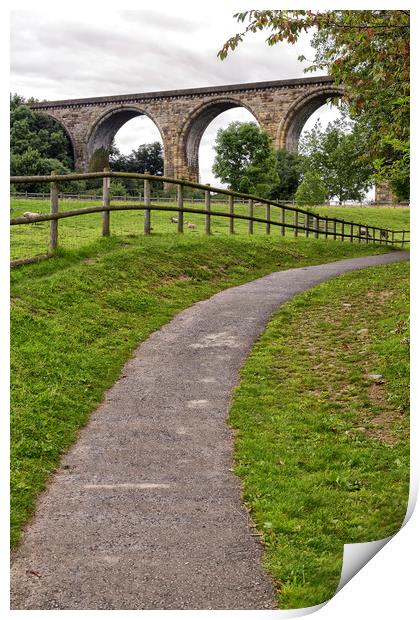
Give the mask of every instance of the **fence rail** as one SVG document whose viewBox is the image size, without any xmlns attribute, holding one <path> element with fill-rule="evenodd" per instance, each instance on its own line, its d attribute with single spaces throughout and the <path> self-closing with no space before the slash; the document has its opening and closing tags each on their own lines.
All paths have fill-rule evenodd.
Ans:
<svg viewBox="0 0 420 620">
<path fill-rule="evenodd" d="M 278 230 L 283 237 L 288 229 L 296 238 L 300 234 L 306 237 L 312 236 L 317 239 L 330 239 L 354 242 L 370 242 L 403 247 L 409 243 L 409 230 L 395 230 L 349 221 L 345 219 L 321 215 L 286 203 L 183 180 L 145 174 L 104 171 L 95 173 L 76 173 L 65 175 L 52 174 L 43 176 L 11 177 L 12 184 L 38 183 L 50 183 L 50 194 L 25 192 L 24 196 L 33 198 L 48 197 L 50 202 L 50 213 L 31 213 L 10 219 L 11 226 L 22 226 L 39 223 L 49 223 L 48 253 L 12 261 L 12 265 L 36 261 L 48 256 L 54 255 L 59 245 L 59 220 L 95 213 L 102 213 L 102 236 L 110 236 L 112 229 L 112 213 L 124 211 L 129 212 L 135 211 L 143 213 L 143 233 L 148 236 L 152 230 L 152 212 L 164 212 L 175 215 L 171 219 L 177 226 L 177 232 L 183 234 L 185 226 L 191 227 L 191 223 L 184 223 L 184 214 L 204 215 L 204 230 L 207 235 L 212 234 L 212 218 L 228 219 L 228 233 L 235 234 L 235 222 L 247 222 L 248 235 L 254 234 L 254 224 L 264 224 L 265 234 L 271 235 L 272 230 Z M 89 206 L 63 211 L 59 210 L 60 201 L 79 199 L 80 194 L 66 194 L 60 191 L 60 184 L 70 181 L 93 179 L 102 180 L 102 192 L 98 197 L 83 196 L 83 200 L 102 200 L 101 206 Z M 143 195 L 129 197 L 133 204 L 112 204 L 112 200 L 124 202 L 125 198 L 110 196 L 110 182 L 112 178 L 134 179 L 143 181 Z M 167 199 L 174 204 L 156 204 L 164 201 L 160 197 L 151 198 L 151 181 L 158 181 L 173 185 L 178 189 L 176 199 Z M 189 198 L 185 196 L 185 188 L 203 191 L 203 198 Z M 235 212 L 235 205 L 242 207 L 242 213 Z M 204 209 L 194 206 L 195 201 L 204 205 Z M 227 205 L 228 211 L 219 210 L 223 205 Z M 219 208 L 213 203 L 216 196 Z M 194 205 L 186 206 L 187 202 Z M 140 202 L 134 203 L 137 198 Z"/>
</svg>

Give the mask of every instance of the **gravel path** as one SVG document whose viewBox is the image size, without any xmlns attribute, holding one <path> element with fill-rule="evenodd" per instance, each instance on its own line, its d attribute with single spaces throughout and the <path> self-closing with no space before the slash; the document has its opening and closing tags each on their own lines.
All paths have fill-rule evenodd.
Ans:
<svg viewBox="0 0 420 620">
<path fill-rule="evenodd" d="M 46 492 L 39 499 L 36 513 L 12 559 L 12 609 L 262 609 L 275 607 L 274 587 L 261 565 L 261 544 L 252 534 L 247 513 L 241 501 L 240 481 L 232 474 L 232 433 L 225 422 L 232 391 L 238 380 L 238 372 L 255 340 L 263 331 L 273 312 L 285 301 L 320 282 L 355 269 L 408 259 L 408 252 L 393 253 L 283 271 L 222 292 L 183 311 L 138 347 L 132 359 L 126 364 L 117 383 L 106 393 L 104 401 L 80 434 L 78 441 L 63 459 Z"/>
</svg>

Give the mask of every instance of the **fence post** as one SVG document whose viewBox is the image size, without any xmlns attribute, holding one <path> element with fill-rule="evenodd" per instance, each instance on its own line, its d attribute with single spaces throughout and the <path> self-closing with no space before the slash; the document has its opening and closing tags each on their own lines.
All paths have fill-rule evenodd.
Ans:
<svg viewBox="0 0 420 620">
<path fill-rule="evenodd" d="M 50 220 L 50 236 L 49 249 L 51 253 L 54 253 L 58 246 L 58 220 Z M 50 182 L 50 214 L 58 213 L 58 182 Z M 55 175 L 59 173 L 52 170 L 51 175 Z"/>
<path fill-rule="evenodd" d="M 341 240 L 344 241 L 345 239 L 345 222 L 343 219 L 341 227 Z"/>
<path fill-rule="evenodd" d="M 229 234 L 234 234 L 234 197 L 233 195 L 229 195 L 229 212 L 230 216 L 229 221 Z"/>
<path fill-rule="evenodd" d="M 366 243 L 370 242 L 369 241 L 369 228 L 370 227 L 366 226 Z"/>
<path fill-rule="evenodd" d="M 314 233 L 314 238 L 318 238 L 319 236 L 319 217 L 318 215 L 314 215 L 313 219 L 315 232 Z"/>
<path fill-rule="evenodd" d="M 402 239 L 401 244 L 402 242 L 402 247 L 404 247 L 405 241 L 405 230 L 403 230 L 402 233 Z"/>
<path fill-rule="evenodd" d="M 305 236 L 308 237 L 309 237 L 309 216 L 307 212 L 305 215 L 304 225 L 305 229 Z"/>
<path fill-rule="evenodd" d="M 392 241 L 392 245 L 394 245 L 395 241 L 395 233 L 396 232 L 392 231 L 392 238 L 391 236 Z"/>
<path fill-rule="evenodd" d="M 325 221 L 325 227 L 324 231 L 325 233 L 325 239 L 328 239 L 328 223 L 329 221 L 328 216 L 326 216 Z"/>
<path fill-rule="evenodd" d="M 354 226 L 353 222 L 351 222 L 350 229 L 350 242 L 353 243 L 354 241 Z"/>
<path fill-rule="evenodd" d="M 285 207 L 281 208 L 281 225 L 282 223 L 281 230 L 281 235 L 284 236 L 285 236 L 285 225 L 284 227 L 285 221 Z"/>
<path fill-rule="evenodd" d="M 206 189 L 204 193 L 204 209 L 206 216 L 205 214 L 204 225 L 204 231 L 207 235 L 211 235 L 211 224 L 210 220 L 211 210 L 211 201 L 210 190 Z M 206 183 L 206 185 L 211 185 L 208 183 Z"/>
<path fill-rule="evenodd" d="M 270 235 L 271 224 L 270 221 L 270 205 L 268 204 L 266 204 L 266 221 L 267 219 L 266 226 L 266 234 L 269 235 Z"/>
<path fill-rule="evenodd" d="M 103 176 L 103 184 L 102 207 L 110 207 L 110 177 Z M 110 214 L 109 210 L 105 210 L 107 211 L 103 211 L 102 220 L 102 236 L 110 236 Z M 103 171 L 105 173 L 109 172 L 109 168 L 104 168 Z"/>
<path fill-rule="evenodd" d="M 150 186 L 150 182 L 148 179 L 144 179 L 144 205 L 146 208 L 144 214 L 144 235 L 150 235 L 151 226 L 150 225 L 150 207 L 151 201 Z"/>
<path fill-rule="evenodd" d="M 184 217 L 183 208 L 183 186 L 178 184 L 177 189 L 177 195 L 178 217 L 178 223 L 177 227 L 178 233 L 182 234 L 183 232 L 183 215 Z"/>
<path fill-rule="evenodd" d="M 294 212 L 294 237 L 297 237 L 298 235 L 298 212 L 296 209 Z"/>
<path fill-rule="evenodd" d="M 249 199 L 248 206 L 248 214 L 249 218 L 253 218 L 254 205 L 252 199 Z M 249 219 L 248 224 L 248 232 L 249 234 L 253 234 L 253 223 L 252 219 Z"/>
<path fill-rule="evenodd" d="M 337 236 L 337 222 L 335 218 L 333 220 L 333 239 L 336 240 Z"/>
</svg>

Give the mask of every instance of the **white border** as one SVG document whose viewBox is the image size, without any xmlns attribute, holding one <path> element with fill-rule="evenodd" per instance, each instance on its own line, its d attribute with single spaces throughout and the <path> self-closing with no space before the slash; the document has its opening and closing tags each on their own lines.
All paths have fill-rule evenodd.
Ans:
<svg viewBox="0 0 420 620">
<path fill-rule="evenodd" d="M 402 529 L 353 579 L 324 606 L 313 613 L 317 620 L 354 620 L 354 617 L 409 620 L 418 614 L 417 598 L 419 565 L 418 554 L 420 547 L 420 519 L 418 508 Z M 1 53 L 2 82 L 4 90 L 1 106 L 2 181 L 1 186 L 1 277 L 2 287 L 1 320 L 1 357 L 0 388 L 5 406 L 1 419 L 2 441 L 1 459 L 3 506 L 7 505 L 8 495 L 8 479 L 4 474 L 8 469 L 8 452 L 4 448 L 4 438 L 8 433 L 8 422 L 4 412 L 7 408 L 8 380 L 8 300 L 8 234 L 4 234 L 8 229 L 8 165 L 8 91 L 5 87 L 8 82 L 8 15 L 10 9 L 47 10 L 59 15 L 63 13 L 88 13 L 93 16 L 99 12 L 115 9 L 115 3 L 108 0 L 87 3 L 75 0 L 62 11 L 58 2 L 40 0 L 36 3 L 16 0 L 2 4 L 0 26 L 4 31 L 0 37 Z M 109 618 L 119 614 L 139 613 L 144 618 L 171 618 L 186 614 L 198 614 L 200 618 L 214 617 L 243 618 L 267 618 L 296 617 L 296 613 L 287 614 L 283 611 L 181 611 L 86 611 L 48 611 L 47 614 L 64 614 L 72 618 L 78 615 L 107 613 Z M 416 496 L 419 478 L 419 425 L 417 419 L 419 380 L 412 382 L 411 473 L 413 489 Z M 417 232 L 420 206 L 419 185 L 417 181 L 419 167 L 418 128 L 417 114 L 412 112 L 413 160 L 412 217 L 411 228 Z M 0 599 L 1 608 L 6 614 L 16 618 L 29 613 L 36 619 L 44 611 L 8 611 L 8 547 L 3 534 L 1 541 L 2 573 Z M 412 235 L 412 318 L 416 317 L 418 309 L 418 277 L 417 234 Z M 419 11 L 414 2 L 406 2 L 404 7 L 412 12 L 412 59 L 419 58 Z M 328 8 L 347 9 L 365 9 L 366 5 L 360 2 L 331 4 L 300 2 L 298 8 L 315 10 Z M 232 13 L 252 8 L 280 8 L 277 3 L 239 1 L 231 2 Z M 420 344 L 418 324 L 414 319 L 412 327 L 412 375 L 417 369 L 417 358 Z M 200 4 L 180 0 L 177 4 L 179 14 L 198 13 Z M 419 110 L 417 67 L 412 68 L 413 89 L 412 111 Z M 150 4 L 137 1 L 119 0 L 117 9 L 129 8 L 133 9 L 150 8 Z M 368 3 L 369 9 L 395 9 L 395 3 L 385 2 Z M 226 8 L 227 3 L 220 0 L 212 0 L 211 7 L 215 12 L 220 7 Z M 8 523 L 3 508 L 1 519 L 2 532 L 7 531 Z M 159 1 L 159 8 L 173 7 L 173 2 Z M 232 35 L 238 30 L 236 23 L 232 18 Z"/>
</svg>

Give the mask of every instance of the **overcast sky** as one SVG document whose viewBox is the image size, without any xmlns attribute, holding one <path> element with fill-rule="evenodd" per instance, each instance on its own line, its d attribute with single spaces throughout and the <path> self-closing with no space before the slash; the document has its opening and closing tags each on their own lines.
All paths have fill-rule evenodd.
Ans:
<svg viewBox="0 0 420 620">
<path fill-rule="evenodd" d="M 252 34 L 222 63 L 216 56 L 225 40 L 241 29 L 231 15 L 236 11 L 227 7 L 211 11 L 201 8 L 194 13 L 180 12 L 178 8 L 152 9 L 73 13 L 46 11 L 13 11 L 11 15 L 11 90 L 24 96 L 50 100 L 187 88 L 247 82 L 303 77 L 305 64 L 298 61 L 298 55 L 302 53 L 311 58 L 312 53 L 308 35 L 296 45 L 280 44 L 270 49 L 264 42 L 267 33 Z M 211 171 L 214 139 L 218 129 L 226 126 L 233 120 L 254 120 L 248 111 L 238 108 L 226 112 L 218 117 L 210 124 L 203 137 L 200 148 L 200 178 L 202 182 L 216 183 Z M 122 152 L 127 153 L 140 144 L 160 140 L 159 132 L 150 119 L 143 116 L 129 122 L 117 133 L 116 142 Z M 322 108 L 308 120 L 308 126 L 312 125 L 319 116 L 324 124 L 335 116 L 335 111 Z"/>
</svg>

